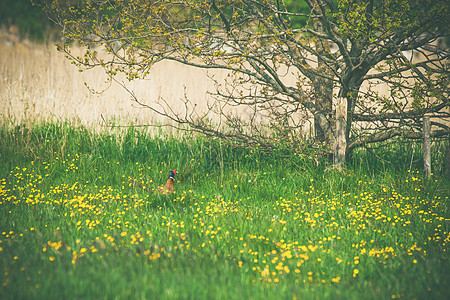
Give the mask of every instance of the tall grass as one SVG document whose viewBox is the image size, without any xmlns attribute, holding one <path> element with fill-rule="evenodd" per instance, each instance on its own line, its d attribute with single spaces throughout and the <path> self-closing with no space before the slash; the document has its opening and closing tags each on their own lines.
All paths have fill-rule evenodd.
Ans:
<svg viewBox="0 0 450 300">
<path fill-rule="evenodd" d="M 306 156 L 246 149 L 218 140 L 186 135 L 180 137 L 130 128 L 124 131 L 98 133 L 66 123 L 48 123 L 0 129 L 0 295 L 2 299 L 35 298 L 57 299 L 64 298 L 220 299 L 325 298 L 333 299 L 426 298 L 444 299 L 447 295 L 449 280 L 448 243 L 450 239 L 448 201 L 450 181 L 440 176 L 444 157 L 434 154 L 435 174 L 430 178 L 422 178 L 419 148 L 409 144 L 381 148 L 374 153 L 357 150 L 345 170 L 334 169 L 325 160 L 318 163 Z M 169 196 L 146 192 L 129 183 L 135 179 L 151 189 L 164 183 L 171 168 L 178 170 L 175 193 Z M 434 152 L 443 151 L 445 145 L 435 144 Z"/>
<path fill-rule="evenodd" d="M 103 68 L 86 70 L 82 72 L 67 59 L 64 53 L 58 52 L 55 45 L 48 45 L 36 43 L 23 44 L 18 42 L 15 46 L 7 46 L 4 42 L 0 32 L 0 98 L 2 102 L 0 106 L 1 122 L 19 124 L 32 120 L 47 121 L 70 120 L 74 123 L 81 124 L 90 128 L 97 128 L 103 124 L 102 118 L 123 125 L 132 124 L 147 124 L 167 121 L 157 114 L 148 109 L 140 109 L 130 98 L 130 94 L 119 84 L 109 82 Z M 213 74 L 200 69 L 190 67 L 174 62 L 163 62 L 152 67 L 152 71 L 146 79 L 129 82 L 124 78 L 117 78 L 118 81 L 124 83 L 138 98 L 141 102 L 159 109 L 158 103 L 167 102 L 165 109 L 177 111 L 185 106 L 183 101 L 188 98 L 195 107 L 195 113 L 200 115 L 208 111 L 208 105 L 212 100 L 209 94 L 215 86 L 213 81 L 209 77 Z M 218 80 L 227 76 L 226 72 L 214 71 L 214 76 Z M 81 49 L 73 47 L 73 55 L 82 55 Z M 215 114 L 211 114 L 209 118 L 214 118 Z M 101 49 L 96 49 L 101 54 Z"/>
</svg>

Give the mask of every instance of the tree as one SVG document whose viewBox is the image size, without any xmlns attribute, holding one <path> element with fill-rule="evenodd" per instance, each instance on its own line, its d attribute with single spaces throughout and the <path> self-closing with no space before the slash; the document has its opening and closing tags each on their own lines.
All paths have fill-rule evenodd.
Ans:
<svg viewBox="0 0 450 300">
<path fill-rule="evenodd" d="M 354 148 L 399 137 L 421 138 L 422 117 L 426 114 L 432 117 L 432 137 L 449 136 L 450 130 L 444 119 L 449 117 L 449 74 L 448 70 L 449 50 L 445 43 L 449 30 L 448 12 L 450 4 L 445 0 L 341 0 L 305 0 L 301 2 L 282 0 L 83 0 L 73 2 L 54 0 L 46 5 L 51 20 L 62 26 L 66 41 L 60 46 L 80 67 L 103 67 L 113 80 L 122 73 L 129 81 L 147 76 L 151 66 L 165 59 L 204 69 L 218 69 L 230 72 L 226 83 L 217 82 L 216 102 L 209 107 L 222 117 L 223 122 L 215 123 L 209 122 L 207 113 L 200 115 L 194 113 L 189 99 L 182 99 L 185 109 L 182 114 L 168 107 L 155 108 L 134 97 L 136 102 L 196 131 L 266 147 L 276 147 L 281 140 L 295 151 L 305 150 L 301 130 L 300 116 L 310 115 L 314 117 L 315 141 L 325 145 L 326 153 L 334 153 L 335 163 L 340 164 Z M 227 105 L 249 106 L 255 114 L 245 119 L 226 110 Z M 86 47 L 84 55 L 78 57 L 72 54 L 70 47 L 74 42 Z M 110 55 L 105 57 L 89 47 L 92 43 L 103 45 Z M 378 91 L 381 84 L 388 92 Z"/>
<path fill-rule="evenodd" d="M 18 30 L 17 34 L 20 34 L 20 38 L 28 38 L 33 40 L 42 41 L 47 37 L 43 34 L 50 24 L 49 20 L 43 12 L 41 8 L 32 6 L 29 0 L 2 0 L 0 3 L 0 26 L 6 26 L 10 31 L 12 26 L 17 26 Z"/>
</svg>

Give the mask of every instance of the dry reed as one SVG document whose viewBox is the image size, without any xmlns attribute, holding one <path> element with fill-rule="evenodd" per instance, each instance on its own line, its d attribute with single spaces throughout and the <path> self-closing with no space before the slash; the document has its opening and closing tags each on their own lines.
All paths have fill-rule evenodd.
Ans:
<svg viewBox="0 0 450 300">
<path fill-rule="evenodd" d="M 122 124 L 137 124 L 162 123 L 167 122 L 162 117 L 148 109 L 141 109 L 136 103 L 131 100 L 130 95 L 123 87 L 116 83 L 107 83 L 107 77 L 101 67 L 81 72 L 65 58 L 64 54 L 57 51 L 55 46 L 49 46 L 38 44 L 20 44 L 9 45 L 0 42 L 0 121 L 12 124 L 16 124 L 26 121 L 44 121 L 67 120 L 90 127 L 104 126 L 103 119 Z M 182 113 L 184 99 L 187 95 L 199 114 L 206 112 L 207 104 L 212 100 L 208 92 L 214 88 L 214 83 L 208 77 L 207 73 L 203 70 L 185 66 L 175 62 L 163 62 L 154 66 L 148 79 L 125 82 L 128 88 L 134 92 L 138 99 L 147 105 L 158 107 L 157 103 L 164 100 L 170 108 Z M 90 93 L 89 88 L 104 92 L 97 94 Z M 226 76 L 223 72 L 215 76 Z"/>
</svg>

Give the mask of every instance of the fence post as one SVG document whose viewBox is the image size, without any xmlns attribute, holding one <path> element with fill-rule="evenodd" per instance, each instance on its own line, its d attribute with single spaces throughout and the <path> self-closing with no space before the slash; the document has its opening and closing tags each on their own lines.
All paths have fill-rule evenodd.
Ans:
<svg viewBox="0 0 450 300">
<path fill-rule="evenodd" d="M 430 132 L 431 128 L 430 117 L 428 116 L 424 116 L 423 123 L 423 152 L 424 168 L 425 176 L 430 176 L 431 174 L 431 145 Z"/>
<path fill-rule="evenodd" d="M 450 136 L 449 134 L 447 143 L 446 160 L 446 165 L 444 173 L 446 177 L 450 178 Z"/>
</svg>

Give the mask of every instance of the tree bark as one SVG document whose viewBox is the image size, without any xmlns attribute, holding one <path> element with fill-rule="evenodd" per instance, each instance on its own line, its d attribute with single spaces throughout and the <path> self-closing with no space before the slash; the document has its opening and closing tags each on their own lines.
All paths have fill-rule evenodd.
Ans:
<svg viewBox="0 0 450 300">
<path fill-rule="evenodd" d="M 329 40 L 319 40 L 315 42 L 315 47 L 317 54 L 317 61 L 318 65 L 317 69 L 319 74 L 313 80 L 314 84 L 315 104 L 317 110 L 316 114 L 322 114 L 327 119 L 327 124 L 323 124 L 318 117 L 314 116 L 314 123 L 315 137 L 317 141 L 324 143 L 332 148 L 334 139 L 332 129 L 333 129 L 332 122 L 333 83 L 331 79 L 333 75 L 329 67 L 324 62 L 321 56 L 330 52 Z M 317 20 L 315 20 L 314 25 L 318 32 L 324 32 L 323 24 Z"/>
<path fill-rule="evenodd" d="M 336 104 L 336 122 L 334 144 L 334 164 L 339 166 L 345 162 L 346 158 L 347 139 L 346 138 L 346 118 L 347 114 L 346 99 L 338 96 Z"/>
<path fill-rule="evenodd" d="M 315 104 L 317 108 L 317 112 L 325 116 L 327 120 L 328 126 L 323 126 L 316 116 L 314 119 L 315 137 L 318 141 L 322 142 L 331 146 L 333 139 L 331 122 L 332 120 L 332 113 L 333 85 L 332 81 L 324 78 L 320 78 L 315 80 L 314 89 L 315 87 Z"/>
</svg>

